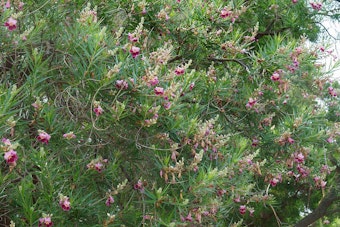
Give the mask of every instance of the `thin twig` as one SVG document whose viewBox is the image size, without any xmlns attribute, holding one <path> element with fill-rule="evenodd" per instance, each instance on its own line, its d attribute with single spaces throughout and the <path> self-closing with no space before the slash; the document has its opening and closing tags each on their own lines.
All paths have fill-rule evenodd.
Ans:
<svg viewBox="0 0 340 227">
<path fill-rule="evenodd" d="M 249 68 L 242 60 L 236 59 L 219 58 L 214 58 L 211 57 L 207 59 L 211 61 L 222 62 L 235 62 L 242 66 L 248 73 L 250 73 Z"/>
</svg>

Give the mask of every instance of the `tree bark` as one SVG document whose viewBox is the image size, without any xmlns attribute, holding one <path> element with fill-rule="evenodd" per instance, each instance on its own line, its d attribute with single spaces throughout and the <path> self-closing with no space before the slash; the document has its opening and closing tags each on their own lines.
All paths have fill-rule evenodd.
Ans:
<svg viewBox="0 0 340 227">
<path fill-rule="evenodd" d="M 335 187 L 331 188 L 327 194 L 321 201 L 319 205 L 313 212 L 309 214 L 298 222 L 299 223 L 296 223 L 295 227 L 306 227 L 312 224 L 319 219 L 326 215 L 330 215 L 336 213 L 334 212 L 338 212 L 339 209 L 332 210 L 328 210 L 332 205 L 340 201 L 340 196 L 338 196 L 338 192 L 340 191 L 340 166 L 338 165 L 337 164 L 337 160 L 332 156 L 330 157 L 331 161 L 336 167 L 335 171 L 336 171 L 335 175 L 336 173 Z"/>
<path fill-rule="evenodd" d="M 337 194 L 335 189 L 331 189 L 331 190 L 321 201 L 319 205 L 313 212 L 309 214 L 298 222 L 295 226 L 296 227 L 306 227 L 312 224 L 319 219 L 326 215 L 329 207 L 338 199 Z"/>
</svg>

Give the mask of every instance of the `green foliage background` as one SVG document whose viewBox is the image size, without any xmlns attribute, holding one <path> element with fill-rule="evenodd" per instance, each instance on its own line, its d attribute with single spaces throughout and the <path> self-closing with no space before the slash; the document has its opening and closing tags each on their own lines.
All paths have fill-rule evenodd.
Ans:
<svg viewBox="0 0 340 227">
<path fill-rule="evenodd" d="M 12 220 L 19 226 L 36 226 L 43 213 L 53 214 L 52 219 L 56 226 L 261 226 L 292 225 L 301 219 L 306 211 L 315 209 L 330 189 L 339 187 L 336 168 L 339 163 L 339 98 L 330 96 L 327 89 L 331 86 L 339 93 L 339 82 L 330 82 L 331 70 L 327 71 L 317 66 L 318 60 L 328 55 L 317 46 L 306 45 L 306 40 L 316 41 L 321 28 L 317 25 L 322 14 L 336 15 L 326 7 L 319 11 L 313 10 L 307 2 L 235 0 L 191 1 L 160 0 L 156 1 L 26 1 L 22 11 L 17 8 L 18 1 L 13 1 L 9 10 L 2 6 L 0 21 L 4 24 L 10 16 L 17 18 L 19 26 L 13 32 L 1 25 L 0 40 L 0 136 L 18 144 L 17 151 L 19 159 L 12 170 L 5 160 L 1 162 L 0 216 L 6 226 Z M 299 175 L 294 157 L 299 151 L 306 157 L 302 164 L 309 174 L 305 178 Z M 109 160 L 101 173 L 87 167 L 87 163 L 101 158 Z M 154 86 L 147 86 L 147 76 L 158 76 L 157 86 L 165 89 L 164 97 L 155 94 Z M 70 197 L 71 210 L 65 213 L 58 204 L 59 193 Z M 52 136 L 47 146 L 37 141 L 38 130 L 43 130 Z M 324 190 L 316 187 L 313 178 L 320 175 L 328 184 Z M 129 52 L 132 45 L 140 47 L 140 55 L 134 59 Z M 271 81 L 271 76 L 279 69 L 283 70 L 280 82 Z M 99 102 L 104 114 L 97 117 L 93 110 Z M 66 140 L 62 135 L 71 131 L 75 133 L 76 139 Z M 117 80 L 127 81 L 128 89 L 117 88 Z M 116 201 L 109 208 L 104 204 L 110 194 Z M 220 15 L 224 7 L 231 12 L 231 16 L 223 19 Z M 128 33 L 138 35 L 139 41 L 131 44 Z M 328 175 L 319 173 L 324 164 L 332 170 Z M 177 76 L 174 72 L 177 67 L 185 68 L 185 74 Z M 276 186 L 270 186 L 270 179 L 282 177 Z M 300 65 L 293 71 L 288 68 L 296 59 Z M 143 184 L 144 191 L 134 189 L 139 180 Z M 239 209 L 242 204 L 248 209 L 245 215 L 240 214 Z M 250 98 L 257 100 L 254 107 L 247 108 Z M 295 143 L 279 142 L 289 137 L 293 138 Z M 165 19 L 159 12 L 165 12 L 170 19 Z M 33 108 L 32 103 L 38 103 L 42 108 Z M 120 191 L 118 187 L 123 181 L 126 185 Z M 329 137 L 335 138 L 333 143 L 326 142 Z M 332 221 L 336 213 L 326 217 Z M 110 220 L 108 213 L 116 216 Z M 169 101 L 172 107 L 165 108 Z M 165 59 L 161 64 L 159 58 Z"/>
</svg>

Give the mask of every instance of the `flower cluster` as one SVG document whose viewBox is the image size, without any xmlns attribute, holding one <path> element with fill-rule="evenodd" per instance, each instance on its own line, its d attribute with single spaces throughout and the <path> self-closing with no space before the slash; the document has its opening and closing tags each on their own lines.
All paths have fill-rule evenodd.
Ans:
<svg viewBox="0 0 340 227">
<path fill-rule="evenodd" d="M 71 208 L 71 204 L 69 199 L 70 198 L 61 194 L 59 194 L 59 204 L 63 211 L 69 211 Z"/>
<path fill-rule="evenodd" d="M 321 10 L 322 6 L 322 3 L 321 2 L 315 3 L 317 2 L 311 2 L 310 4 L 313 9 L 318 11 Z"/>
<path fill-rule="evenodd" d="M 5 25 L 9 31 L 12 31 L 16 29 L 17 27 L 17 20 L 11 17 L 5 22 L 4 26 Z"/>
<path fill-rule="evenodd" d="M 279 139 L 276 141 L 282 146 L 286 144 L 292 144 L 296 141 L 290 136 L 292 135 L 288 132 L 284 132 L 286 133 L 283 133 Z"/>
<path fill-rule="evenodd" d="M 72 131 L 64 134 L 63 133 L 63 137 L 68 140 L 70 140 L 76 138 L 76 136 Z"/>
<path fill-rule="evenodd" d="M 96 6 L 92 9 L 91 10 L 91 5 L 89 2 L 85 8 L 84 8 L 80 14 L 80 18 L 76 20 L 83 25 L 90 25 L 94 23 L 97 23 L 97 6 Z"/>
<path fill-rule="evenodd" d="M 106 164 L 108 163 L 108 159 L 104 159 L 101 157 L 97 157 L 99 158 L 93 159 L 88 165 L 87 163 L 87 168 L 90 169 L 96 170 L 99 173 L 101 173 L 103 169 L 104 169 Z"/>
<path fill-rule="evenodd" d="M 52 217 L 52 215 L 50 214 L 44 214 L 42 215 L 43 217 L 39 219 L 39 221 L 38 226 L 41 227 L 49 227 L 53 226 Z"/>
<path fill-rule="evenodd" d="M 16 166 L 18 158 L 17 152 L 15 150 L 19 144 L 13 143 L 9 140 L 10 139 L 4 138 L 2 140 L 3 145 L 1 145 L 1 149 L 5 152 L 4 154 L 4 158 L 6 162 L 10 167 L 10 171 Z"/>
<path fill-rule="evenodd" d="M 38 134 L 37 139 L 39 142 L 44 143 L 47 145 L 49 141 L 51 138 L 51 136 L 49 134 L 42 130 L 38 130 Z"/>
<path fill-rule="evenodd" d="M 101 106 L 99 101 L 94 101 L 93 105 L 94 109 L 93 110 L 95 113 L 97 117 L 98 117 L 103 114 L 104 111 Z"/>
</svg>

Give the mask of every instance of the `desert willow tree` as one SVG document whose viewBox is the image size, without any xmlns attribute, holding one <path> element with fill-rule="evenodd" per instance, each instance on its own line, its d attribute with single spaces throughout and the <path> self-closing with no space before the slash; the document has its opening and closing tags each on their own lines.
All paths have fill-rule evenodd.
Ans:
<svg viewBox="0 0 340 227">
<path fill-rule="evenodd" d="M 316 41 L 321 30 L 318 25 L 321 15 L 338 16 L 326 7 L 331 1 L 308 2 L 300 0 L 238 0 L 228 1 L 178 0 L 142 1 L 136 0 L 100 1 L 66 1 L 1 1 L 0 66 L 0 123 L 1 148 L 4 158 L 1 165 L 0 216 L 4 225 L 31 226 L 141 226 L 306 226 L 316 222 L 329 224 L 338 213 L 339 197 L 339 152 L 340 130 L 339 83 L 330 80 L 331 71 L 325 72 L 319 60 L 334 54 L 326 45 L 306 45 L 307 41 Z"/>
</svg>

